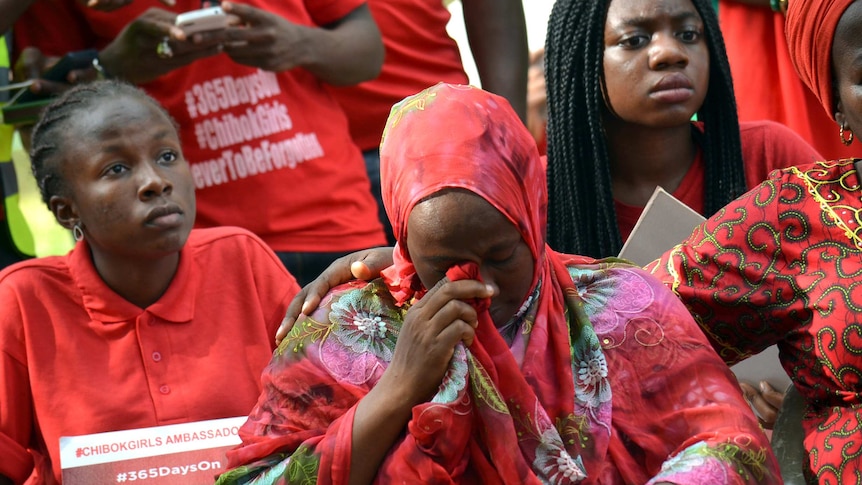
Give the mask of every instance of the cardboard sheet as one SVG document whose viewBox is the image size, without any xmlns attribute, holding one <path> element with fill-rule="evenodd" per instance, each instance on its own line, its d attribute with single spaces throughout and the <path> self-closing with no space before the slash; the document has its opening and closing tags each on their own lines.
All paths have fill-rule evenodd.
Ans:
<svg viewBox="0 0 862 485">
<path fill-rule="evenodd" d="M 705 218 L 661 188 L 657 187 L 644 209 L 631 234 L 618 256 L 641 266 L 645 266 L 690 236 L 694 228 L 703 222 Z M 760 380 L 766 380 L 776 389 L 783 392 L 791 381 L 779 363 L 777 347 L 773 346 L 731 367 L 739 380 L 751 383 L 756 389 Z"/>
</svg>

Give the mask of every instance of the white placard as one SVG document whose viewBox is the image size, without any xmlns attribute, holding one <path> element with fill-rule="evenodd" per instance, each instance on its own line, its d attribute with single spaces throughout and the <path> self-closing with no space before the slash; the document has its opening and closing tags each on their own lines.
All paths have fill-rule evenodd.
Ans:
<svg viewBox="0 0 862 485">
<path fill-rule="evenodd" d="M 227 463 L 225 452 L 241 443 L 237 432 L 248 417 L 237 417 L 145 428 L 60 438 L 60 460 L 64 485 L 124 483 L 144 482 L 149 485 L 176 484 L 211 484 L 217 475 L 226 471 Z"/>
</svg>

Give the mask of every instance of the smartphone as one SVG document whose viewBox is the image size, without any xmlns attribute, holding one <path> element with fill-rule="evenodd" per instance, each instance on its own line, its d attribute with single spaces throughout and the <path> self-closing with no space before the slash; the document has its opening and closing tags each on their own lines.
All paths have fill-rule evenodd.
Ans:
<svg viewBox="0 0 862 485">
<path fill-rule="evenodd" d="M 69 72 L 74 70 L 85 69 L 92 66 L 93 59 L 97 56 L 98 52 L 95 48 L 86 50 L 71 52 L 66 54 L 44 73 L 40 77 L 41 79 L 56 82 L 68 83 L 67 78 Z M 48 94 L 33 93 L 28 89 L 18 97 L 15 103 L 25 103 L 45 100 L 50 98 L 54 95 Z"/>
<path fill-rule="evenodd" d="M 10 102 L 2 106 L 2 122 L 18 126 L 34 124 L 38 119 L 43 108 L 50 103 L 55 95 L 47 93 L 33 93 L 26 86 L 21 93 L 13 97 Z M 99 52 L 95 49 L 86 50 L 67 53 L 47 71 L 41 75 L 41 79 L 57 82 L 67 83 L 67 77 L 70 71 L 92 67 L 92 62 Z"/>
<path fill-rule="evenodd" d="M 215 6 L 187 12 L 179 14 L 176 18 L 175 25 L 183 30 L 188 36 L 202 32 L 224 29 L 229 25 L 229 21 L 228 17 L 220 6 Z"/>
</svg>

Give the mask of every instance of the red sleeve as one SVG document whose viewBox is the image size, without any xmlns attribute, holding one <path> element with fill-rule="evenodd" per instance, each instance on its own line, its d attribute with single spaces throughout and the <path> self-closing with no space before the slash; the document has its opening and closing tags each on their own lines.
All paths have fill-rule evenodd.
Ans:
<svg viewBox="0 0 862 485">
<path fill-rule="evenodd" d="M 757 121 L 740 123 L 742 149 L 745 166 L 747 186 L 751 189 L 768 178 L 773 170 L 786 168 L 790 166 L 805 165 L 824 159 L 813 147 L 794 131 L 780 123 L 769 121 Z"/>
<path fill-rule="evenodd" d="M 30 388 L 24 346 L 24 324 L 18 309 L 21 305 L 12 280 L 13 273 L 7 272 L 5 278 L 0 279 L 0 308 L 4 309 L 0 315 L 0 457 L 0 474 L 9 478 L 15 483 L 23 483 L 32 473 L 34 465 L 33 459 L 27 449 L 30 438 L 33 433 L 33 423 Z"/>
<path fill-rule="evenodd" d="M 729 365 L 733 364 L 770 346 L 798 325 L 796 319 L 787 317 L 800 310 L 790 307 L 781 300 L 783 295 L 792 295 L 795 291 L 786 278 L 777 278 L 786 262 L 780 238 L 764 227 L 763 221 L 779 221 L 779 193 L 787 179 L 785 172 L 775 172 L 765 182 L 729 204 L 697 228 L 687 240 L 662 255 L 660 259 L 645 267 L 674 291 L 690 311 L 720 357 Z"/>
</svg>

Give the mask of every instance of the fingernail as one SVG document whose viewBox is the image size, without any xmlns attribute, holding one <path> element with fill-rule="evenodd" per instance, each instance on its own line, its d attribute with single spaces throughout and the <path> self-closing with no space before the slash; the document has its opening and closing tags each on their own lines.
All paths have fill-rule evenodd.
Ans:
<svg viewBox="0 0 862 485">
<path fill-rule="evenodd" d="M 355 278 L 362 279 L 366 276 L 365 266 L 363 262 L 355 261 L 350 266 L 351 273 Z"/>
<path fill-rule="evenodd" d="M 298 318 L 307 316 L 312 310 L 311 302 L 307 301 L 305 301 L 302 306 L 301 309 L 301 313 L 298 317 Z"/>
</svg>

